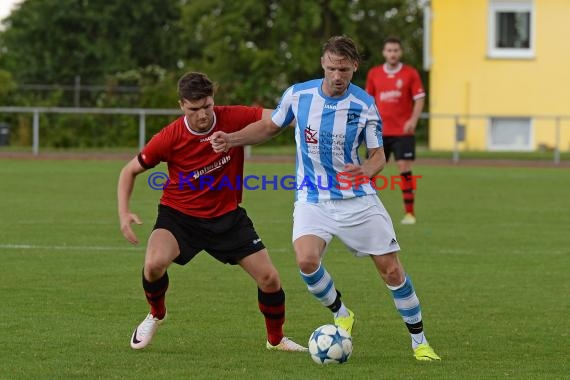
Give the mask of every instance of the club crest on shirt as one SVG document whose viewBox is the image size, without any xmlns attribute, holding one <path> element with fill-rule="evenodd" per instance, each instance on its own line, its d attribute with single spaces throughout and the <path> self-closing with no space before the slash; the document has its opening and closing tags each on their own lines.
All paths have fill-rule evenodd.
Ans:
<svg viewBox="0 0 570 380">
<path fill-rule="evenodd" d="M 318 141 L 316 137 L 317 131 L 311 129 L 310 124 L 304 131 L 305 138 L 305 142 L 310 144 L 314 144 L 318 143 Z"/>
<path fill-rule="evenodd" d="M 399 89 L 401 89 L 403 85 L 403 80 L 399 78 L 396 82 L 396 87 Z"/>
<path fill-rule="evenodd" d="M 359 114 L 354 112 L 349 112 L 347 115 L 347 124 L 358 124 L 359 120 Z"/>
</svg>

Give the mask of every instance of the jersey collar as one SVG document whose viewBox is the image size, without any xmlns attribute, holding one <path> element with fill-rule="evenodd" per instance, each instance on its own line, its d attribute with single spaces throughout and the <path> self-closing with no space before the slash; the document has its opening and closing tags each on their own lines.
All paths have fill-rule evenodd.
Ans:
<svg viewBox="0 0 570 380">
<path fill-rule="evenodd" d="M 384 70 L 386 74 L 393 75 L 397 73 L 402 70 L 403 65 L 404 64 L 400 62 L 396 68 L 392 70 L 389 69 L 387 64 L 385 62 L 383 65 L 383 70 Z"/>
<path fill-rule="evenodd" d="M 319 87 L 318 88 L 318 92 L 320 96 L 326 100 L 334 102 L 338 102 L 343 100 L 347 98 L 349 96 L 352 83 L 349 83 L 346 90 L 345 91 L 341 96 L 337 97 L 331 97 L 326 95 L 322 89 L 322 87 L 324 83 L 324 78 L 323 78 Z"/>
<path fill-rule="evenodd" d="M 199 136 L 207 135 L 208 134 L 215 128 L 217 119 L 216 117 L 216 113 L 214 111 L 213 116 L 213 122 L 211 127 L 208 131 L 204 132 L 199 132 L 192 130 L 189 126 L 189 124 L 185 116 L 183 117 L 184 123 L 187 129 L 191 134 Z"/>
</svg>

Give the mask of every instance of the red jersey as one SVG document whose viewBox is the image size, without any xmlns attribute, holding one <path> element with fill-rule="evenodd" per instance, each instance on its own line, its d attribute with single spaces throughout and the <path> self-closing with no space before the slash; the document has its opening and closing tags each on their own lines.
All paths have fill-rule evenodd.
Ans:
<svg viewBox="0 0 570 380">
<path fill-rule="evenodd" d="M 425 92 L 418 72 L 411 66 L 400 63 L 398 67 L 394 70 L 389 70 L 386 65 L 376 66 L 371 69 L 368 73 L 366 83 L 366 91 L 375 98 L 376 105 L 378 109 L 383 122 L 383 136 L 400 136 L 404 135 L 403 128 L 406 121 L 411 117 L 413 109 L 414 101 L 425 96 Z"/>
<path fill-rule="evenodd" d="M 240 106 L 215 106 L 213 127 L 208 131 L 203 133 L 195 132 L 188 127 L 184 115 L 164 128 L 151 139 L 139 154 L 139 161 L 144 168 L 152 168 L 162 161 L 167 163 L 169 180 L 163 191 L 160 203 L 173 208 L 188 215 L 201 218 L 214 218 L 236 209 L 242 200 L 242 183 L 244 160 L 244 147 L 235 147 L 224 153 L 214 153 L 210 143 L 211 136 L 214 131 L 234 132 L 242 129 L 250 123 L 261 120 L 263 108 Z"/>
</svg>

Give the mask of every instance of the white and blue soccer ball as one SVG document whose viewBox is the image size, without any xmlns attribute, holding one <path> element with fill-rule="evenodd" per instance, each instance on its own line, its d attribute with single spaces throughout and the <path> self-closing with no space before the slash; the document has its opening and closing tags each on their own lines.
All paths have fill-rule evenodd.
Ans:
<svg viewBox="0 0 570 380">
<path fill-rule="evenodd" d="M 352 353 L 353 346 L 351 336 L 345 329 L 331 324 L 327 324 L 319 327 L 310 335 L 308 346 L 311 357 L 317 364 L 325 364 L 334 363 L 338 364 L 346 362 Z"/>
</svg>

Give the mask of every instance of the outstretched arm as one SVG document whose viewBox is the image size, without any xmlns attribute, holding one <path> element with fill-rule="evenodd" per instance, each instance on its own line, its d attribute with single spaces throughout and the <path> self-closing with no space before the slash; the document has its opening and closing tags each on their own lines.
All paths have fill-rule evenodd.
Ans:
<svg viewBox="0 0 570 380">
<path fill-rule="evenodd" d="M 265 142 L 278 134 L 283 130 L 280 127 L 273 123 L 271 119 L 265 117 L 260 120 L 251 124 L 239 131 L 228 134 L 220 131 L 213 133 L 211 141 L 211 144 L 215 152 L 224 152 L 236 146 L 253 145 Z"/>
<path fill-rule="evenodd" d="M 146 170 L 140 165 L 137 156 L 124 166 L 120 173 L 117 190 L 118 202 L 118 211 L 120 222 L 120 228 L 123 235 L 131 244 L 138 244 L 138 240 L 131 227 L 131 223 L 142 224 L 139 218 L 136 214 L 130 212 L 129 207 L 129 202 L 134 186 L 136 176 Z"/>
</svg>

